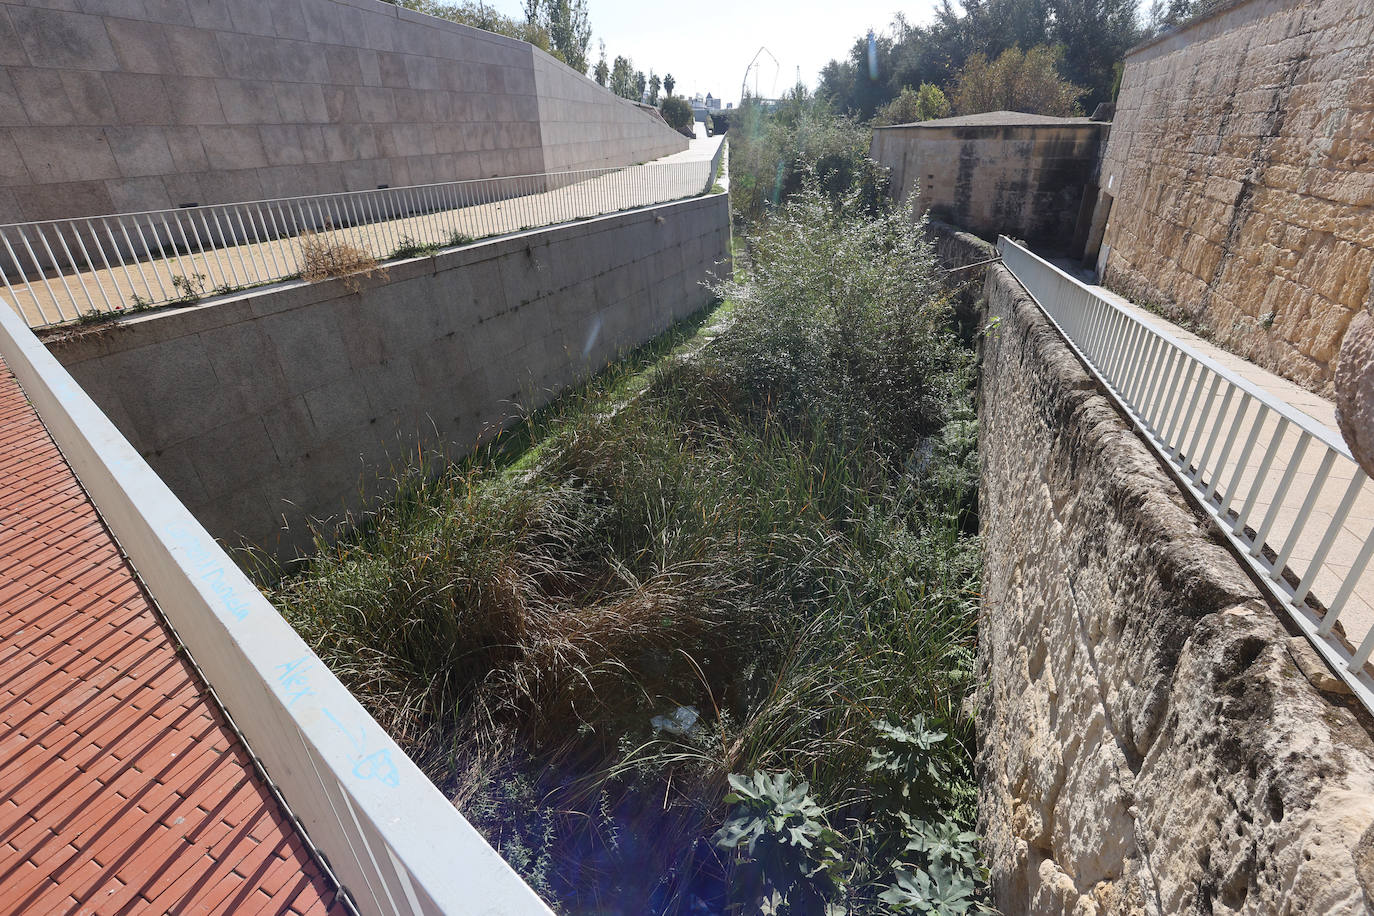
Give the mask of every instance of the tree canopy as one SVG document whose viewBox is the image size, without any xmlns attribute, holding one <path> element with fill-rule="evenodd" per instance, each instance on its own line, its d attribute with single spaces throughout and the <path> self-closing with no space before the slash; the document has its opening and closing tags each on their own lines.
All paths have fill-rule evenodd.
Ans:
<svg viewBox="0 0 1374 916">
<path fill-rule="evenodd" d="M 990 62 L 982 53 L 973 55 L 960 73 L 953 93 L 955 110 L 961 115 L 1006 110 L 1067 117 L 1082 114 L 1077 102 L 1083 90 L 1059 77 L 1057 66 L 1061 53 L 1058 49 L 1040 45 L 1024 53 L 1018 48 L 1008 48 Z"/>
<path fill-rule="evenodd" d="M 884 33 L 856 38 L 845 57 L 833 60 L 822 70 L 818 95 L 839 109 L 866 120 L 899 97 L 903 90 L 929 83 L 951 95 L 961 73 L 975 55 L 982 55 L 984 64 L 997 61 L 1003 52 L 1015 48 L 1026 54 L 1041 46 L 1061 49 L 1055 64 L 1057 76 L 1082 90 L 1081 105 L 1086 111 L 1111 98 L 1117 61 L 1145 34 L 1137 19 L 1138 0 L 965 0 L 961 9 L 950 0 L 942 0 L 930 25 L 912 26 L 900 13 Z M 1189 7 L 1217 0 L 1159 0 L 1163 3 Z"/>
</svg>

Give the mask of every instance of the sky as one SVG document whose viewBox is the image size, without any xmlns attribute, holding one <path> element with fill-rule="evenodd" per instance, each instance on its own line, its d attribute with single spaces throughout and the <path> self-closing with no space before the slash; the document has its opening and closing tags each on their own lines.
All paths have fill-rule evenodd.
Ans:
<svg viewBox="0 0 1374 916">
<path fill-rule="evenodd" d="M 631 58 L 637 70 L 674 74 L 677 95 L 710 94 L 737 104 L 745 71 L 761 45 L 777 59 L 776 66 L 767 54 L 761 54 L 757 77 L 757 90 L 768 98 L 784 92 L 796 82 L 799 67 L 801 80 L 814 90 L 822 67 L 833 58 L 845 57 L 854 40 L 871 28 L 882 32 L 900 10 L 913 25 L 929 22 L 936 0 L 696 0 L 687 4 L 663 4 L 633 0 L 587 0 L 594 35 L 588 53 L 593 65 L 598 58 L 598 40 L 605 40 L 608 62 L 620 54 Z M 488 3 L 507 15 L 523 17 L 521 0 L 496 0 Z M 749 73 L 749 91 L 755 91 L 755 72 Z"/>
</svg>

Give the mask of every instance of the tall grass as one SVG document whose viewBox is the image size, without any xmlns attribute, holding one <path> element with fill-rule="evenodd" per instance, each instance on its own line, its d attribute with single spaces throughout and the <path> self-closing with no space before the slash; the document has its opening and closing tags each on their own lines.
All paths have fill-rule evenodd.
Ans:
<svg viewBox="0 0 1374 916">
<path fill-rule="evenodd" d="M 720 287 L 735 302 L 725 332 L 689 355 L 665 358 L 634 385 L 610 384 L 538 427 L 527 460 L 474 461 L 437 475 L 417 468 L 362 532 L 326 547 L 272 596 L 284 613 L 379 720 L 532 883 L 567 912 L 628 913 L 748 910 L 759 901 L 738 899 L 745 857 L 711 841 L 729 813 L 729 775 L 784 771 L 808 786 L 830 823 L 860 855 L 824 893 L 855 912 L 877 906 L 899 846 L 872 762 L 881 722 L 906 723 L 918 715 L 948 734 L 949 763 L 927 789 L 941 813 L 968 822 L 971 724 L 959 710 L 971 687 L 978 567 L 972 494 L 976 429 L 969 402 L 970 358 L 953 336 L 928 249 L 905 211 L 873 215 L 861 201 L 834 206 L 815 188 L 800 192 L 756 242 L 751 280 Z M 799 895 L 781 910 L 812 912 Z"/>
</svg>

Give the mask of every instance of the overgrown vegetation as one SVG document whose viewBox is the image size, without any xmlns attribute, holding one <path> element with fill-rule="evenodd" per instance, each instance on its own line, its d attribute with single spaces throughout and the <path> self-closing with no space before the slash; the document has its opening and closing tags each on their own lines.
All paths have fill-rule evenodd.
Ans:
<svg viewBox="0 0 1374 916">
<path fill-rule="evenodd" d="M 940 88 L 951 97 L 973 58 L 980 55 L 984 61 L 996 61 L 1004 52 L 1014 49 L 1026 55 L 1039 46 L 1056 50 L 1054 77 L 1080 90 L 1079 104 L 1089 113 L 1099 103 L 1113 100 L 1119 64 L 1127 50 L 1154 28 L 1167 9 L 1192 7 L 1215 0 L 1159 0 L 1151 10 L 1151 23 L 1142 26 L 1137 17 L 1138 0 L 965 0 L 960 4 L 942 0 L 929 24 L 912 25 L 899 13 L 887 29 L 856 38 L 845 56 L 830 62 L 822 71 L 817 95 L 840 110 L 866 121 L 907 89 L 929 84 Z M 1037 95 L 1018 101 L 1015 110 L 1052 114 L 1034 107 Z M 956 105 L 959 114 L 976 113 Z"/>
<path fill-rule="evenodd" d="M 732 114 L 729 152 L 732 211 L 740 227 L 753 227 L 802 188 L 807 176 L 837 205 L 843 197 L 858 193 L 861 208 L 874 213 L 887 198 L 886 171 L 868 158 L 871 131 L 849 116 L 837 116 L 829 103 L 811 97 L 800 86 L 779 103 L 766 103 L 747 97 Z"/>
<path fill-rule="evenodd" d="M 1034 47 L 1023 53 L 1020 48 L 1009 48 L 992 60 L 981 54 L 973 55 L 959 74 L 953 93 L 953 108 L 962 115 L 1001 110 L 1026 112 L 1063 117 L 1079 116 L 1083 113 L 1078 102 L 1085 90 L 1062 79 L 1057 72 L 1062 59 L 1062 49 L 1043 46 Z"/>
<path fill-rule="evenodd" d="M 362 279 L 375 277 L 386 279 L 388 275 L 387 269 L 368 251 L 326 233 L 304 232 L 297 239 L 302 267 L 301 277 L 308 282 L 316 282 L 325 279 L 339 277 L 345 278 L 345 285 L 351 292 L 359 292 Z"/>
<path fill-rule="evenodd" d="M 731 303 L 687 349 L 630 379 L 612 372 L 531 428 L 531 447 L 519 454 L 496 446 L 451 468 L 416 468 L 399 479 L 398 494 L 354 533 L 330 545 L 273 590 L 277 606 L 372 712 L 536 889 L 567 913 L 962 913 L 981 908 L 984 892 L 972 834 L 971 723 L 960 709 L 972 686 L 978 570 L 974 487 L 976 426 L 970 403 L 971 359 L 952 332 L 930 251 L 906 210 L 877 206 L 860 183 L 840 192 L 814 176 L 758 226 L 748 279 L 718 286 Z"/>
</svg>

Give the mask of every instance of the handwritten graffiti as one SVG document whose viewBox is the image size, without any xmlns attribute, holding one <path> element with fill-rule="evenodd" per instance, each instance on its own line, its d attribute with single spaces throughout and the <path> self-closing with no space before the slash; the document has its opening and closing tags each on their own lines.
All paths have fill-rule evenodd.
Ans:
<svg viewBox="0 0 1374 916">
<path fill-rule="evenodd" d="M 399 785 L 399 770 L 392 759 L 390 748 L 385 746 L 375 748 L 370 745 L 365 728 L 351 728 L 345 724 L 327 708 L 321 706 L 321 711 L 349 741 L 352 749 L 350 755 L 353 775 L 360 779 L 378 781 L 393 788 Z M 317 660 L 313 656 L 305 655 L 275 667 L 277 685 L 285 698 L 288 709 L 303 698 L 317 696 L 311 685 L 311 679 Z"/>
<path fill-rule="evenodd" d="M 352 742 L 355 752 L 353 756 L 353 774 L 360 779 L 375 779 L 393 788 L 399 785 L 399 772 L 391 758 L 389 748 L 380 748 L 369 753 L 364 729 L 359 729 L 356 735 L 327 709 L 321 710 Z"/>
<path fill-rule="evenodd" d="M 248 617 L 251 607 L 246 585 L 235 584 L 235 579 L 243 580 L 236 568 L 231 573 L 225 564 L 223 554 L 217 550 L 209 550 L 191 530 L 179 525 L 174 525 L 166 530 L 167 537 L 185 550 L 187 566 L 198 579 L 207 584 L 216 597 L 220 599 L 225 610 L 237 620 L 242 621 Z"/>
</svg>

